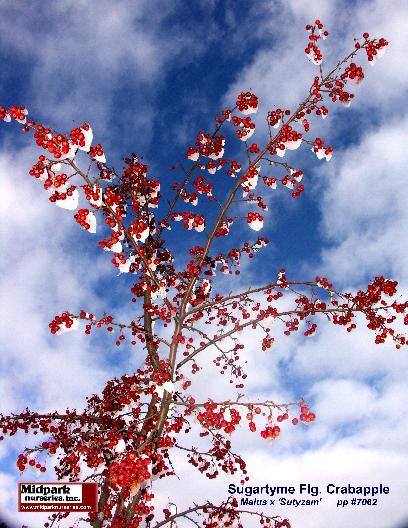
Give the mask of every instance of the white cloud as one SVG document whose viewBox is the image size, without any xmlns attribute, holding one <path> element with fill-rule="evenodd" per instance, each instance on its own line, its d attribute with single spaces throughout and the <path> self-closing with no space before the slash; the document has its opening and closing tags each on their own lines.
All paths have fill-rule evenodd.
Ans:
<svg viewBox="0 0 408 528">
<path fill-rule="evenodd" d="M 11 58 L 14 54 L 31 65 L 27 70 L 23 90 L 20 94 L 35 120 L 43 116 L 47 125 L 62 130 L 89 120 L 95 127 L 95 138 L 97 142 L 123 145 L 132 136 L 138 149 L 147 149 L 151 140 L 155 114 L 153 100 L 161 80 L 171 64 L 186 57 L 191 60 L 195 53 L 201 50 L 205 39 L 197 40 L 187 31 L 182 33 L 163 23 L 166 17 L 172 14 L 178 4 L 158 1 L 153 10 L 150 2 L 143 0 L 131 3 L 124 1 L 113 4 L 105 0 L 95 3 L 68 1 L 42 6 L 27 3 L 24 9 L 19 6 L 3 9 L 0 24 L 4 48 Z M 122 137 L 123 131 L 120 126 L 125 121 L 126 137 Z"/>
<path fill-rule="evenodd" d="M 406 206 L 408 198 L 405 167 L 408 161 L 405 141 L 408 131 L 408 118 L 404 115 L 381 126 L 365 135 L 359 144 L 344 150 L 324 177 L 326 186 L 321 207 L 323 212 L 322 231 L 335 246 L 323 251 L 323 266 L 333 278 L 352 280 L 361 279 L 365 274 L 390 273 L 397 279 L 406 283 L 408 279 L 406 272 L 408 268 L 408 252 L 402 242 L 403 234 L 408 228 L 408 215 Z M 352 253 L 353 259 L 347 258 Z"/>
</svg>

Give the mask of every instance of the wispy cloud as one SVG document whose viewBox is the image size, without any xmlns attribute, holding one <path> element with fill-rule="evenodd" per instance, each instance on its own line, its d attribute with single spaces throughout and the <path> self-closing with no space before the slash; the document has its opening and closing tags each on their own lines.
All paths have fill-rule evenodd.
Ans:
<svg viewBox="0 0 408 528">
<path fill-rule="evenodd" d="M 155 114 L 155 96 L 162 80 L 175 60 L 183 60 L 183 54 L 188 48 L 188 61 L 201 49 L 203 40 L 195 41 L 189 31 L 179 32 L 176 23 L 166 23 L 167 17 L 172 15 L 178 3 L 156 2 L 153 10 L 151 2 L 143 0 L 136 2 L 119 1 L 114 4 L 103 0 L 96 3 L 68 1 L 41 5 L 31 2 L 1 9 L 0 25 L 4 51 L 11 64 L 13 60 L 21 61 L 24 69 L 18 79 L 21 84 L 19 97 L 35 114 L 44 116 L 51 125 L 63 129 L 89 121 L 93 123 L 98 134 L 98 140 L 110 147 L 114 146 L 123 148 L 136 145 L 147 150 L 151 140 Z"/>
<path fill-rule="evenodd" d="M 406 173 L 405 168 L 408 161 L 405 141 L 408 131 L 408 120 L 406 114 L 380 126 L 376 130 L 366 134 L 358 145 L 350 147 L 339 153 L 338 160 L 325 176 L 326 188 L 321 205 L 322 211 L 322 231 L 329 241 L 331 245 L 322 251 L 323 266 L 331 276 L 350 281 L 380 272 L 391 274 L 397 279 L 407 284 L 408 252 L 403 242 L 403 234 L 408 228 Z M 353 260 L 346 257 L 352 254 Z"/>
</svg>

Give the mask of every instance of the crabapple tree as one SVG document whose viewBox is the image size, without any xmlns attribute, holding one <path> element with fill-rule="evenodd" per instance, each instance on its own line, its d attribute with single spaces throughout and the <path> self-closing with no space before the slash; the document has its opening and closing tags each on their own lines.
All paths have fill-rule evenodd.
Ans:
<svg viewBox="0 0 408 528">
<path fill-rule="evenodd" d="M 131 321 L 118 321 L 113 314 L 95 314 L 86 306 L 76 314 L 68 310 L 55 316 L 48 327 L 55 336 L 74 331 L 106 331 L 118 347 L 135 346 L 139 352 L 141 365 L 132 373 L 107 381 L 101 394 L 89 396 L 83 409 L 42 414 L 25 408 L 20 414 L 0 414 L 1 440 L 20 431 L 29 435 L 42 433 L 44 440 L 25 449 L 16 459 L 20 473 L 35 468 L 40 475 L 47 470 L 43 455 L 52 455 L 57 479 L 71 481 L 93 480 L 99 484 L 98 510 L 74 522 L 98 528 L 176 527 L 179 522 L 210 528 L 230 526 L 290 527 L 289 520 L 259 512 L 242 510 L 235 496 L 217 504 L 205 499 L 184 509 L 172 503 L 164 509 L 154 508 L 154 481 L 174 476 L 171 455 L 179 449 L 194 469 L 213 480 L 222 472 L 239 477 L 242 486 L 248 479 L 245 461 L 233 449 L 233 434 L 245 428 L 271 442 L 278 438 L 286 427 L 311 423 L 317 417 L 302 398 L 295 402 L 251 401 L 245 394 L 242 330 L 255 331 L 263 351 L 271 349 L 280 327 L 287 336 L 300 330 L 306 337 L 315 334 L 320 317 L 351 332 L 363 321 L 379 344 L 390 341 L 399 349 L 408 342 L 396 329 L 397 317 L 408 325 L 408 302 L 396 301 L 397 281 L 377 275 L 364 290 L 342 293 L 325 277 L 308 278 L 288 277 L 284 269 L 276 270 L 265 284 L 225 294 L 216 279 L 222 274 L 239 275 L 240 260 L 252 257 L 269 243 L 260 233 L 267 218 L 266 195 L 271 192 L 289 192 L 294 199 L 299 199 L 304 189 L 303 170 L 285 159 L 286 152 L 306 147 L 317 160 L 330 161 L 334 148 L 311 132 L 314 123 L 329 116 L 331 104 L 349 106 L 355 95 L 349 91 L 364 80 L 364 60 L 374 63 L 384 52 L 389 42 L 364 34 L 353 42 L 349 54 L 330 67 L 324 65 L 320 43 L 329 35 L 319 20 L 305 27 L 308 33 L 306 57 L 317 68 L 303 100 L 294 108 L 273 107 L 266 115 L 268 134 L 252 143 L 255 126 L 252 116 L 258 109 L 258 97 L 252 92 L 240 92 L 234 104 L 220 112 L 211 131 L 199 131 L 186 150 L 184 162 L 172 167 L 175 180 L 165 192 L 163 182 L 149 174 L 149 167 L 134 152 L 125 159 L 121 172 L 110 166 L 102 145 L 93 141 L 92 127 L 86 122 L 65 134 L 31 119 L 24 105 L 0 107 L 0 118 L 5 122 L 18 122 L 37 144 L 41 154 L 28 172 L 49 195 L 49 202 L 71 213 L 75 221 L 97 239 L 100 249 L 110 254 L 114 269 L 132 276 L 131 297 L 137 315 Z M 201 402 L 195 395 L 194 375 L 203 369 L 203 358 L 211 359 L 237 396 L 220 402 L 209 397 Z M 177 261 L 169 240 L 171 230 L 190 231 L 192 241 L 184 256 L 177 245 Z M 243 156 L 235 160 L 226 155 L 226 136 L 242 141 Z M 183 443 L 184 433 L 197 430 L 206 447 L 200 449 Z M 68 513 L 52 514 L 45 526 L 60 525 Z"/>
</svg>

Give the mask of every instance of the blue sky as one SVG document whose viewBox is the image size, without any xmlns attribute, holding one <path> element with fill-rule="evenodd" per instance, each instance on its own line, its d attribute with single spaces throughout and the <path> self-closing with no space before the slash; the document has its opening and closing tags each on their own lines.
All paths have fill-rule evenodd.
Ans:
<svg viewBox="0 0 408 528">
<path fill-rule="evenodd" d="M 366 77 L 350 108 L 333 108 L 330 118 L 312 127 L 312 138 L 319 135 L 336 148 L 331 162 L 319 161 L 307 148 L 290 153 L 290 161 L 305 172 L 305 193 L 293 201 L 287 188 L 265 194 L 269 207 L 262 233 L 272 241 L 254 266 L 245 266 L 237 287 L 273 277 L 283 265 L 291 278 L 312 278 L 317 274 L 328 274 L 340 288 L 359 288 L 377 273 L 396 278 L 407 293 L 408 279 L 408 255 L 403 238 L 408 229 L 405 138 L 408 130 L 406 107 L 408 67 L 404 65 L 408 39 L 402 23 L 408 13 L 401 1 L 333 2 L 318 0 L 311 7 L 300 1 L 175 1 L 97 2 L 67 0 L 59 2 L 0 2 L 1 65 L 0 105 L 25 103 L 34 118 L 64 132 L 85 121 L 91 122 L 96 142 L 103 144 L 109 162 L 120 169 L 122 157 L 133 151 L 144 157 L 164 190 L 176 175 L 168 168 L 182 159 L 199 129 L 210 130 L 219 111 L 232 105 L 239 91 L 251 89 L 261 98 L 254 140 L 261 144 L 265 135 L 264 116 L 273 105 L 293 107 L 306 93 L 315 71 L 303 54 L 307 36 L 303 25 L 319 17 L 332 35 L 325 43 L 329 64 L 345 53 L 365 30 L 392 42 L 384 58 L 372 68 L 365 68 Z M 74 221 L 69 212 L 52 206 L 38 185 L 26 174 L 38 155 L 29 138 L 10 125 L 3 124 L 0 131 L 1 239 L 1 371 L 0 395 L 3 411 L 25 408 L 53 409 L 82 404 L 86 395 L 100 390 L 106 379 L 132 369 L 138 361 L 137 353 L 124 349 L 119 353 L 103 334 L 89 340 L 79 333 L 56 338 L 48 334 L 48 323 L 56 313 L 82 307 L 101 314 L 105 308 L 129 320 L 132 307 L 126 298 L 131 281 L 125 274 L 117 278 L 109 259 Z M 352 522 L 368 528 L 376 521 L 378 528 L 397 527 L 408 515 L 400 504 L 408 489 L 405 446 L 408 428 L 405 413 L 407 358 L 405 352 L 372 346 L 372 337 L 362 328 L 352 337 L 322 323 L 321 332 L 312 339 L 278 336 L 276 347 L 267 356 L 259 351 L 255 341 L 247 352 L 250 394 L 285 400 L 303 395 L 311 398 L 320 420 L 302 434 L 290 430 L 272 447 L 259 442 L 248 452 L 246 434 L 236 441 L 249 458 L 255 482 L 264 482 L 271 467 L 279 481 L 307 478 L 314 482 L 350 478 L 370 483 L 381 477 L 392 485 L 393 492 L 376 512 L 338 511 L 329 502 L 305 520 L 298 511 L 286 511 L 296 528 L 320 525 L 329 514 L 336 528 Z M 39 516 L 30 519 L 16 515 L 14 484 L 18 477 L 14 464 L 16 449 L 9 441 L 0 446 L 0 511 L 9 521 L 20 519 L 37 527 Z M 197 491 L 223 498 L 225 485 L 203 482 L 197 474 Z M 235 223 L 232 236 L 236 241 L 255 238 L 245 223 Z M 231 156 L 241 157 L 239 140 L 228 142 Z M 176 245 L 183 228 L 176 225 L 170 237 Z M 198 379 L 196 391 L 205 397 L 206 383 Z M 187 475 L 189 467 L 180 459 L 179 476 Z M 213 394 L 223 394 L 223 386 L 214 380 Z M 219 192 L 226 193 L 228 181 L 224 179 Z M 167 490 L 158 490 L 159 497 L 166 497 Z"/>
</svg>

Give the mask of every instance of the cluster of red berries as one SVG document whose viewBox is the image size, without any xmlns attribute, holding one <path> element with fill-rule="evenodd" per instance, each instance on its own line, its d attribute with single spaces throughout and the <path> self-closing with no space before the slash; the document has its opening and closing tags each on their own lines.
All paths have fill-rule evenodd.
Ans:
<svg viewBox="0 0 408 528">
<path fill-rule="evenodd" d="M 205 226 L 205 218 L 201 215 L 197 215 L 193 213 L 185 212 L 179 213 L 172 213 L 172 221 L 183 221 L 183 227 L 188 230 L 194 229 L 200 232 L 204 230 Z"/>
<path fill-rule="evenodd" d="M 198 202 L 198 197 L 197 193 L 193 192 L 194 193 L 188 193 L 185 189 L 181 189 L 180 192 L 180 196 L 183 200 L 185 203 L 189 203 L 194 206 L 196 206 Z"/>
<path fill-rule="evenodd" d="M 247 221 L 250 227 L 255 230 L 259 230 L 263 226 L 263 222 L 264 218 L 263 217 L 260 213 L 256 212 L 248 212 L 247 219 Z"/>
<path fill-rule="evenodd" d="M 260 150 L 259 146 L 255 143 L 254 143 L 249 147 L 248 151 L 251 153 L 259 153 L 260 151 Z"/>
<path fill-rule="evenodd" d="M 118 461 L 114 461 L 109 468 L 109 477 L 111 484 L 115 487 L 119 486 L 121 489 L 126 488 L 130 488 L 131 486 L 139 484 L 145 480 L 149 479 L 151 476 L 151 463 L 149 457 L 140 457 L 134 452 L 128 452 Z"/>
<path fill-rule="evenodd" d="M 241 170 L 242 166 L 235 160 L 231 160 L 230 165 L 230 169 L 232 172 L 233 173 L 239 172 Z M 228 175 L 232 175 L 229 173 L 228 171 Z"/>
<path fill-rule="evenodd" d="M 317 324 L 313 323 L 314 324 L 311 324 L 309 328 L 304 332 L 304 335 L 307 337 L 312 335 L 315 334 L 317 328 Z"/>
<path fill-rule="evenodd" d="M 227 172 L 228 176 L 235 177 L 237 172 L 239 172 L 241 170 L 241 166 L 238 164 L 236 164 L 240 167 L 237 169 L 235 169 L 235 170 L 231 168 L 227 169 Z"/>
<path fill-rule="evenodd" d="M 311 93 L 312 93 L 314 97 L 313 99 L 313 103 L 317 103 L 320 101 L 319 100 L 323 99 L 323 95 L 321 93 L 322 84 L 321 86 L 321 80 L 319 76 L 315 76 L 311 89 Z M 308 112 L 306 113 L 312 113 L 310 112 L 312 111 Z M 304 112 L 301 113 L 304 115 Z"/>
<path fill-rule="evenodd" d="M 322 117 L 323 119 L 327 117 L 328 113 L 328 110 L 326 106 L 322 105 L 322 106 L 316 109 L 316 115 L 318 115 Z M 309 123 L 308 123 L 307 119 L 304 119 L 304 125 L 305 131 L 308 131 L 310 127 Z"/>
<path fill-rule="evenodd" d="M 349 80 L 356 85 L 361 83 L 361 82 L 364 78 L 364 74 L 361 66 L 358 66 L 353 62 L 348 66 L 346 68 L 342 75 L 339 77 L 343 80 L 347 79 Z"/>
<path fill-rule="evenodd" d="M 269 125 L 274 127 L 278 127 L 284 115 L 290 115 L 290 110 L 283 110 L 279 108 L 276 109 L 268 113 L 268 121 Z"/>
<path fill-rule="evenodd" d="M 217 169 L 217 165 L 214 161 L 210 160 L 204 165 L 200 165 L 200 168 L 204 168 L 211 174 L 215 174 L 215 173 Z"/>
<path fill-rule="evenodd" d="M 281 181 L 282 185 L 283 185 L 289 188 L 293 189 L 297 182 L 297 181 L 293 174 L 291 175 L 286 175 Z M 299 197 L 304 190 L 304 185 L 300 183 L 293 191 L 291 195 L 294 199 L 295 198 Z"/>
<path fill-rule="evenodd" d="M 308 38 L 312 40 L 312 41 L 308 43 L 308 45 L 305 50 L 306 55 L 311 56 L 312 54 L 313 58 L 313 62 L 318 65 L 322 62 L 323 57 L 320 49 L 317 45 L 313 40 L 319 38 L 315 35 L 313 35 Z"/>
<path fill-rule="evenodd" d="M 123 253 L 121 253 L 111 259 L 111 261 L 116 268 L 119 268 L 121 264 L 122 265 L 126 264 L 127 259 Z"/>
<path fill-rule="evenodd" d="M 61 461 L 62 465 L 68 467 L 68 471 L 71 473 L 75 474 L 79 474 L 81 470 L 79 465 L 80 457 L 76 454 L 71 452 L 68 456 L 64 457 Z"/>
<path fill-rule="evenodd" d="M 102 157 L 104 154 L 103 148 L 101 144 L 96 144 L 95 146 L 91 146 L 90 148 L 90 152 L 89 153 L 91 158 L 93 159 L 97 157 Z"/>
<path fill-rule="evenodd" d="M 281 434 L 281 429 L 279 426 L 272 423 L 272 407 L 269 410 L 269 423 L 260 433 L 262 438 L 269 439 L 277 438 Z M 300 419 L 301 422 L 306 424 L 316 420 L 316 414 L 310 411 L 306 403 L 303 402 L 300 406 L 300 413 L 299 418 L 296 417 L 292 418 L 292 424 L 297 425 Z M 257 416 L 265 416 L 266 412 L 262 412 L 261 406 L 254 406 L 250 410 L 246 415 L 248 422 L 248 426 L 251 432 L 256 432 L 257 428 L 256 424 L 254 420 Z M 279 423 L 289 419 L 289 413 L 287 412 L 281 414 L 276 417 L 276 421 Z"/>
<path fill-rule="evenodd" d="M 227 433 L 232 433 L 241 420 L 241 415 L 235 408 L 228 408 L 229 414 L 228 420 L 225 416 L 225 409 L 213 402 L 206 402 L 204 405 L 204 411 L 196 414 L 197 421 L 199 421 L 203 428 L 210 429 L 222 430 Z"/>
<path fill-rule="evenodd" d="M 296 142 L 300 139 L 302 139 L 302 133 L 298 132 L 295 130 L 289 125 L 284 125 L 281 129 L 279 136 L 279 142 L 282 143 L 292 142 Z"/>
<path fill-rule="evenodd" d="M 225 137 L 221 135 L 213 136 L 200 131 L 197 136 L 195 144 L 195 148 L 191 146 L 188 149 L 185 156 L 193 161 L 197 161 L 199 157 L 204 156 L 209 157 L 215 160 L 222 157 L 224 152 Z"/>
<path fill-rule="evenodd" d="M 53 320 L 49 323 L 50 332 L 53 334 L 57 333 L 60 329 L 64 326 L 69 329 L 73 325 L 74 321 L 74 320 L 70 315 L 70 314 L 66 312 L 62 312 L 59 316 L 55 316 Z"/>
<path fill-rule="evenodd" d="M 257 206 L 261 209 L 265 211 L 268 209 L 266 204 L 263 201 L 263 200 L 262 196 L 256 196 L 256 198 L 254 194 L 249 194 L 248 197 L 247 201 L 250 203 L 256 203 Z"/>
<path fill-rule="evenodd" d="M 42 126 L 43 125 L 39 124 L 35 127 L 34 137 L 36 140 L 37 145 L 49 151 L 52 156 L 56 159 L 60 158 L 64 155 L 68 154 L 70 150 L 70 146 L 69 142 L 67 138 L 64 134 L 60 134 L 52 135 L 51 130 Z"/>
<path fill-rule="evenodd" d="M 260 167 L 250 166 L 247 171 L 241 178 L 241 184 L 243 188 L 246 193 L 251 189 L 255 188 L 257 184 Z"/>
<path fill-rule="evenodd" d="M 266 426 L 264 430 L 262 430 L 260 434 L 263 439 L 273 439 L 277 438 L 280 434 L 281 430 L 279 426 L 268 426 L 270 425 Z"/>
<path fill-rule="evenodd" d="M 236 103 L 236 105 L 240 111 L 244 113 L 248 112 L 255 112 L 258 107 L 258 97 L 254 94 L 250 92 L 241 92 L 238 96 Z"/>
<path fill-rule="evenodd" d="M 54 187 L 54 189 L 57 189 L 64 186 L 67 182 L 68 178 L 67 174 L 63 173 L 51 176 L 51 172 L 49 170 L 48 172 L 48 176 L 46 180 L 44 180 L 44 189 L 48 190 L 52 187 Z"/>
<path fill-rule="evenodd" d="M 122 199 L 120 193 L 111 187 L 109 186 L 104 189 L 104 198 L 106 205 L 115 210 L 116 216 L 120 215 L 122 217 L 124 216 L 122 205 Z M 120 221 L 123 218 L 116 218 Z"/>
<path fill-rule="evenodd" d="M 67 199 L 65 198 L 72 196 L 75 190 L 76 190 L 76 186 L 72 185 L 64 192 L 60 192 L 56 191 L 49 197 L 49 201 L 53 203 L 54 203 L 60 200 L 63 201 Z"/>
<path fill-rule="evenodd" d="M 21 105 L 17 106 L 12 104 L 8 110 L 4 107 L 0 105 L 0 119 L 6 121 L 16 120 L 20 123 L 24 124 L 26 122 L 27 110 L 25 105 Z"/>
<path fill-rule="evenodd" d="M 345 84 L 343 81 L 338 80 L 333 83 L 329 83 L 325 86 L 330 89 L 329 96 L 331 98 L 332 102 L 336 102 L 337 100 L 347 107 L 350 103 L 353 98 L 354 98 L 354 94 L 348 92 L 344 90 Z"/>
<path fill-rule="evenodd" d="M 204 194 L 208 196 L 212 196 L 213 185 L 209 182 L 206 180 L 200 175 L 193 182 L 194 187 L 195 187 L 200 194 Z"/>
<path fill-rule="evenodd" d="M 300 408 L 300 415 L 299 417 L 302 422 L 306 424 L 309 423 L 313 422 L 316 418 L 316 417 L 315 413 L 311 412 L 307 405 L 303 404 Z"/>
<path fill-rule="evenodd" d="M 365 48 L 367 56 L 368 61 L 373 62 L 378 54 L 389 44 L 387 40 L 383 38 L 381 38 L 377 41 L 373 41 L 375 40 L 369 41 L 367 42 Z M 363 37 L 366 41 L 369 37 L 369 34 L 364 32 Z"/>
<path fill-rule="evenodd" d="M 333 151 L 334 150 L 332 146 L 326 147 L 324 145 L 325 141 L 318 137 L 315 140 L 313 150 L 316 154 L 317 153 L 321 150 L 323 150 L 325 155 L 327 156 L 331 154 Z"/>
<path fill-rule="evenodd" d="M 266 351 L 271 348 L 275 340 L 273 337 L 269 336 L 262 338 L 262 350 L 265 351 Z"/>
<path fill-rule="evenodd" d="M 281 268 L 278 273 L 277 280 L 277 285 L 281 288 L 286 289 L 288 288 L 288 284 L 286 274 L 286 270 L 283 268 Z"/>
<path fill-rule="evenodd" d="M 324 26 L 323 25 L 319 19 L 316 19 L 313 26 L 312 24 L 308 24 L 304 27 L 307 31 L 311 31 L 315 29 L 316 27 L 318 30 L 322 30 Z M 328 37 L 328 33 L 326 30 L 324 33 L 324 36 Z"/>
<path fill-rule="evenodd" d="M 91 210 L 85 209 L 79 209 L 77 213 L 74 216 L 76 222 L 80 224 L 84 229 L 89 230 L 91 226 L 88 219 L 90 211 Z"/>
<path fill-rule="evenodd" d="M 252 136 L 252 135 L 255 130 L 255 123 L 253 123 L 250 117 L 242 118 L 237 117 L 239 116 L 233 116 L 232 120 L 233 126 L 237 127 L 241 127 L 236 133 L 237 137 L 241 139 L 247 139 Z"/>
<path fill-rule="evenodd" d="M 224 110 L 220 113 L 222 113 L 223 117 L 221 120 L 221 122 L 225 120 L 229 121 L 231 118 L 232 110 L 230 109 L 226 109 L 228 110 Z M 218 122 L 220 122 L 219 120 Z"/>
<path fill-rule="evenodd" d="M 92 204 L 97 210 L 100 206 L 95 204 L 98 203 L 102 196 L 102 189 L 99 187 L 95 185 L 94 187 L 90 187 L 89 185 L 83 185 L 82 187 L 84 191 L 86 200 L 89 201 L 96 202 Z M 115 222 L 113 227 L 117 226 L 116 225 L 116 222 Z"/>
<path fill-rule="evenodd" d="M 188 158 L 193 161 L 197 161 L 199 159 L 200 155 L 199 150 L 196 149 L 191 146 L 190 146 L 187 151 L 185 155 L 186 158 Z"/>
<path fill-rule="evenodd" d="M 36 463 L 35 459 L 31 458 L 29 459 L 23 454 L 18 455 L 18 459 L 16 464 L 20 472 L 24 472 L 26 468 L 27 464 L 31 467 L 35 468 L 34 467 L 42 473 L 46 471 L 46 467 L 42 466 L 42 464 L 38 463 Z"/>
<path fill-rule="evenodd" d="M 41 155 L 40 157 L 39 155 L 39 160 L 32 166 L 29 172 L 30 175 L 35 177 L 37 179 L 42 179 L 44 178 L 44 174 L 48 174 L 46 167 L 44 163 L 46 159 L 45 156 Z"/>
<path fill-rule="evenodd" d="M 333 288 L 333 284 L 329 282 L 327 278 L 326 277 L 322 277 L 316 276 L 315 281 L 319 287 L 329 290 L 330 290 Z"/>
<path fill-rule="evenodd" d="M 284 335 L 289 336 L 291 333 L 296 332 L 299 330 L 299 319 L 296 317 L 294 317 L 290 319 L 286 322 L 285 323 L 286 330 L 284 331 Z"/>
<path fill-rule="evenodd" d="M 158 365 L 154 370 L 152 374 L 151 379 L 155 384 L 161 385 L 165 383 L 171 379 L 170 368 L 168 360 L 161 359 Z"/>
<path fill-rule="evenodd" d="M 277 178 L 272 178 L 265 176 L 263 176 L 263 182 L 269 187 L 273 189 L 276 189 L 277 182 Z"/>
<path fill-rule="evenodd" d="M 220 135 L 210 138 L 206 137 L 206 144 L 199 149 L 204 155 L 208 157 L 212 157 L 216 158 L 221 157 L 224 151 L 225 137 Z"/>
<path fill-rule="evenodd" d="M 215 233 L 215 237 L 219 237 L 226 236 L 229 234 L 231 224 L 233 223 L 233 219 L 229 218 L 219 226 Z"/>
<path fill-rule="evenodd" d="M 99 247 L 109 250 L 114 247 L 117 243 L 118 244 L 120 238 L 120 234 L 118 233 L 112 233 L 109 239 L 101 241 L 98 242 Z M 122 251 L 117 251 L 118 254 Z"/>
<path fill-rule="evenodd" d="M 88 131 L 90 130 L 90 126 L 88 123 L 84 123 L 79 129 L 79 127 L 75 128 L 70 131 L 70 138 L 73 144 L 74 144 L 80 147 L 85 147 L 86 141 L 84 131 Z"/>
</svg>

